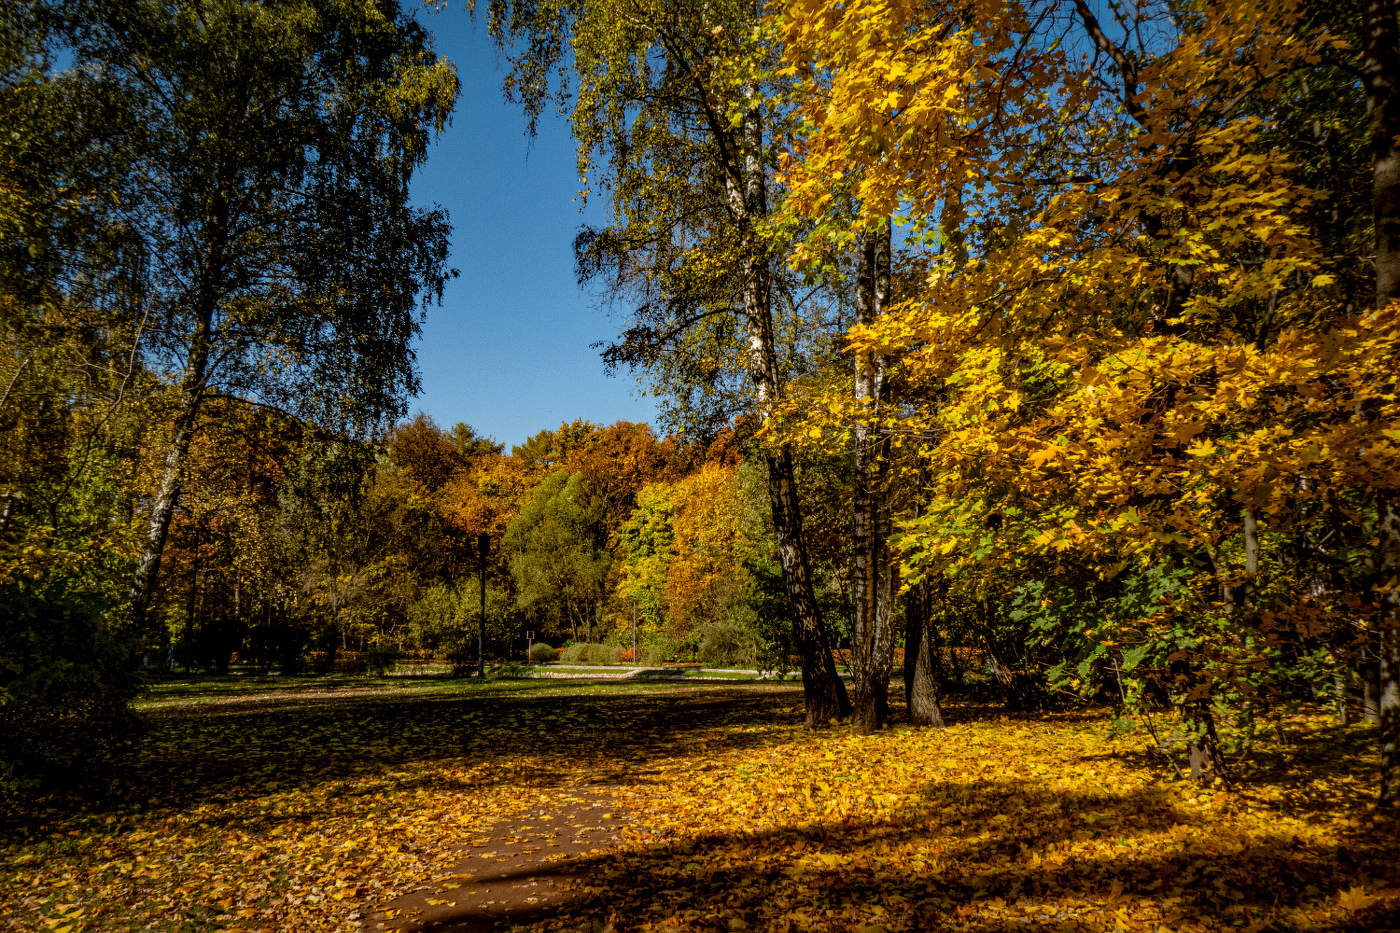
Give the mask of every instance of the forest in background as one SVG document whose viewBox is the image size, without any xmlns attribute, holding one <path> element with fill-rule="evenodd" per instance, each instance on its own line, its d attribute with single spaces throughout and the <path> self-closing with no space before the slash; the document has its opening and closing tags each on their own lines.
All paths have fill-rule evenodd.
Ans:
<svg viewBox="0 0 1400 933">
<path fill-rule="evenodd" d="M 976 647 L 1008 705 L 1110 701 L 1196 776 L 1225 778 L 1272 715 L 1303 698 L 1378 719 L 1383 798 L 1400 798 L 1400 10 L 1394 1 L 1091 4 L 1085 0 L 810 3 L 492 2 L 480 13 L 507 54 L 506 92 L 531 120 L 556 103 L 569 111 L 585 195 L 607 200 L 609 221 L 577 235 L 578 277 L 627 318 L 603 361 L 636 372 L 659 399 L 671 437 L 634 425 L 562 424 L 506 454 L 468 428 L 399 421 L 417 384 L 411 349 L 418 319 L 449 275 L 447 218 L 408 202 L 408 181 L 456 101 L 456 75 L 409 13 L 392 3 L 120 2 L 16 5 L 5 13 L 0 107 L 10 134 L 0 157 L 0 341 L 0 543 L 7 786 L 91 760 L 124 717 L 141 659 L 171 651 L 217 668 L 234 654 L 284 668 L 333 664 L 336 653 L 465 652 L 477 534 L 491 536 L 487 616 L 494 650 L 516 653 L 522 628 L 584 641 L 619 636 L 635 605 L 653 657 L 724 655 L 801 667 L 809 725 L 852 716 L 863 730 L 886 725 L 895 649 L 903 644 L 909 719 L 937 725 L 944 647 Z M 850 696 L 832 656 L 848 645 Z"/>
</svg>

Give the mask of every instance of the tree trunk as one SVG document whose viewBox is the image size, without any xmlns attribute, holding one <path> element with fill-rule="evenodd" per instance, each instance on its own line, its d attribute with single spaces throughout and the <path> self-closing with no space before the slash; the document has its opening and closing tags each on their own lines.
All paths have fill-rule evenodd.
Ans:
<svg viewBox="0 0 1400 933">
<path fill-rule="evenodd" d="M 1213 716 L 1208 699 L 1198 699 L 1187 704 L 1186 718 L 1193 731 L 1193 737 L 1188 746 L 1190 776 L 1193 781 L 1203 782 L 1212 774 L 1228 784 L 1228 778 Z"/>
<path fill-rule="evenodd" d="M 1257 520 L 1253 509 L 1247 508 L 1243 512 L 1243 520 L 1242 524 L 1245 548 L 1245 573 L 1244 596 L 1247 611 L 1253 611 L 1257 588 L 1260 549 L 1259 544 Z"/>
<path fill-rule="evenodd" d="M 1348 669 L 1343 665 L 1337 665 L 1334 670 L 1333 681 L 1333 695 L 1338 723 L 1342 728 L 1350 725 L 1349 708 L 1349 694 L 1347 681 Z"/>
<path fill-rule="evenodd" d="M 1362 0 L 1363 32 L 1363 71 L 1367 95 L 1373 160 L 1373 214 L 1375 230 L 1375 258 L 1378 307 L 1384 308 L 1389 302 L 1400 299 L 1400 0 Z"/>
<path fill-rule="evenodd" d="M 1373 163 L 1373 217 L 1375 234 L 1376 306 L 1383 309 L 1400 299 L 1400 0 L 1361 0 L 1363 43 L 1362 69 L 1367 96 Z M 1400 579 L 1400 512 L 1393 490 L 1384 491 L 1378 501 L 1379 535 L 1377 566 L 1382 597 L 1379 646 L 1379 711 L 1381 742 L 1381 770 L 1380 797 L 1383 804 L 1400 807 Z"/>
<path fill-rule="evenodd" d="M 1379 641 L 1378 711 L 1381 752 L 1380 802 L 1384 805 L 1400 808 L 1400 509 L 1392 496 L 1386 496 L 1380 504 L 1380 577 L 1386 589 L 1383 596 L 1381 629 Z"/>
<path fill-rule="evenodd" d="M 1369 725 L 1376 725 L 1379 721 L 1379 690 L 1380 678 L 1378 666 L 1375 662 L 1365 661 L 1357 668 L 1357 674 L 1361 684 L 1361 715 L 1364 722 Z"/>
<path fill-rule="evenodd" d="M 164 461 L 158 494 L 152 507 L 146 540 L 129 595 L 129 619 L 136 631 L 143 631 L 171 521 L 179 499 L 184 465 L 205 396 L 217 293 L 216 283 L 222 267 L 227 219 L 227 205 L 221 195 L 215 195 L 208 230 L 209 249 L 194 300 L 194 321 L 185 368 L 180 385 L 179 408 L 175 421 L 171 444 Z"/>
<path fill-rule="evenodd" d="M 831 646 L 824 623 L 817 605 L 804 543 L 790 451 L 785 446 L 777 455 L 767 455 L 768 486 L 784 586 L 794 618 L 795 632 L 801 658 L 807 726 L 815 728 L 849 715 L 851 704 L 831 653 Z"/>
<path fill-rule="evenodd" d="M 173 437 L 163 465 L 159 489 L 151 510 L 146 539 L 130 592 L 129 618 L 136 631 L 142 631 L 174 512 L 179 500 L 183 470 L 204 395 L 203 371 L 207 353 L 201 355 L 197 367 L 192 364 L 186 374 L 179 412 L 175 421 Z"/>
<path fill-rule="evenodd" d="M 831 655 L 831 645 L 816 600 L 802 532 L 802 522 L 791 451 L 785 444 L 779 451 L 766 454 L 769 494 L 784 584 L 793 613 L 795 633 L 801 655 L 807 726 L 818 727 L 850 714 L 850 702 Z M 742 121 L 742 165 L 730 165 L 726 180 L 729 209 L 741 230 L 741 279 L 749 345 L 748 369 L 758 397 L 758 409 L 766 417 L 780 395 L 781 379 L 773 333 L 769 255 L 755 225 L 767 213 L 765 175 L 762 157 L 763 134 L 762 119 L 755 89 L 747 88 L 744 95 L 750 100 Z"/>
<path fill-rule="evenodd" d="M 857 728 L 868 733 L 884 726 L 888 718 L 888 690 L 892 664 L 893 640 L 891 606 L 894 589 L 894 569 L 887 550 L 890 517 L 886 494 L 888 461 L 888 439 L 879 422 L 884 379 L 884 362 L 869 351 L 861 351 L 855 358 L 854 395 L 860 409 L 855 427 L 853 511 L 853 554 L 855 601 L 852 661 L 855 688 L 854 713 Z M 886 219 L 878 230 L 867 233 L 860 240 L 856 301 L 858 323 L 872 325 L 885 308 L 889 296 L 890 224 Z"/>
<path fill-rule="evenodd" d="M 911 586 L 905 598 L 905 614 L 906 634 L 904 672 L 908 721 L 911 725 L 943 727 L 944 723 L 938 698 L 938 668 L 930 599 L 927 582 Z"/>
</svg>

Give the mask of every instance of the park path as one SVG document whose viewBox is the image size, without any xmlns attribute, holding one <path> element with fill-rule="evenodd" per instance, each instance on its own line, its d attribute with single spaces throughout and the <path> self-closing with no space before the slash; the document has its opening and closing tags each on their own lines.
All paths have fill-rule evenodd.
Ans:
<svg viewBox="0 0 1400 933">
<path fill-rule="evenodd" d="M 430 888 L 402 895 L 368 914 L 361 929 L 378 933 L 482 933 L 526 922 L 545 913 L 563 908 L 579 900 L 583 868 L 617 843 L 623 821 L 615 811 L 614 786 L 586 784 L 563 794 L 555 808 L 532 811 L 499 823 L 473 841 L 447 875 Z"/>
<path fill-rule="evenodd" d="M 707 754 L 708 747 L 731 747 L 755 735 L 741 726 L 772 721 L 775 697 L 799 698 L 795 686 L 745 684 L 741 690 L 711 685 L 597 701 L 571 697 L 561 706 L 531 707 L 522 723 L 521 762 L 540 756 L 511 779 L 522 796 L 521 807 L 460 841 L 460 848 L 441 854 L 443 869 L 436 882 L 383 903 L 365 905 L 359 928 L 366 933 L 482 933 L 545 920 L 561 921 L 579 909 L 582 917 L 593 917 L 581 929 L 604 933 L 612 923 L 598 919 L 600 884 L 617 884 L 608 871 L 636 831 L 654 842 L 658 834 L 632 802 L 641 788 L 666 782 L 668 764 Z M 543 735 L 546 747 L 530 744 Z M 572 736 L 578 744 L 561 744 Z"/>
</svg>

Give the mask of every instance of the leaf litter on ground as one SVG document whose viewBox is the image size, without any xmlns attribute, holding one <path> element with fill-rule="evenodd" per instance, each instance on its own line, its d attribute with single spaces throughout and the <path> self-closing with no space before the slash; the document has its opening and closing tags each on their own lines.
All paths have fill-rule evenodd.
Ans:
<svg viewBox="0 0 1400 933">
<path fill-rule="evenodd" d="M 1233 788 L 1169 781 L 1139 735 L 1114 733 L 1108 713 L 1082 712 L 1009 719 L 988 708 L 952 705 L 946 730 L 892 729 L 866 736 L 839 727 L 815 734 L 799 727 L 800 693 L 792 687 L 409 681 L 263 691 L 168 689 L 151 700 L 149 733 L 114 800 L 36 811 L 6 835 L 0 848 L 0 925 L 14 930 L 356 930 L 393 899 L 420 890 L 438 896 L 455 863 L 492 839 L 513 838 L 544 815 L 566 814 L 581 788 L 607 788 L 624 829 L 608 850 L 579 853 L 571 869 L 576 896 L 529 918 L 527 927 L 660 930 L 1400 929 L 1400 886 L 1395 827 L 1369 804 L 1374 735 L 1367 727 L 1336 728 L 1319 715 L 1296 715 L 1288 722 L 1289 748 L 1265 746 Z"/>
</svg>

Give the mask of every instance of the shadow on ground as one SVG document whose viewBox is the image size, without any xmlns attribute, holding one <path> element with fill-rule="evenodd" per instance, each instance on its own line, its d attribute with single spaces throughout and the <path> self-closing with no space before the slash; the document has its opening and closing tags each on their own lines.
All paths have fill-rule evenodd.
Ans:
<svg viewBox="0 0 1400 933">
<path fill-rule="evenodd" d="M 573 900 L 544 910 L 530 906 L 497 913 L 495 927 L 483 926 L 479 914 L 454 922 L 449 914 L 410 929 L 467 933 L 524 922 L 547 923 L 570 929 L 628 928 L 683 919 L 690 929 L 851 930 L 873 922 L 886 931 L 1037 929 L 1052 930 L 1113 929 L 1120 919 L 1155 929 L 1298 929 L 1305 912 L 1320 905 L 1335 911 L 1327 930 L 1400 930 L 1400 899 L 1376 900 L 1336 919 L 1336 899 L 1369 871 L 1389 867 L 1385 843 L 1302 845 L 1282 833 L 1236 837 L 1177 808 L 1160 788 L 1120 794 L 1060 792 L 1012 782 L 930 783 L 919 801 L 876 822 L 793 826 L 766 833 L 712 833 L 681 847 L 663 844 L 572 861 L 566 873 L 585 882 Z M 533 869 L 495 877 L 500 883 L 536 877 Z M 1075 855 L 1077 844 L 1097 840 L 1094 856 Z"/>
<path fill-rule="evenodd" d="M 400 788 L 415 782 L 443 785 L 444 777 L 430 769 L 414 777 L 415 766 L 448 763 L 501 766 L 488 781 L 542 789 L 573 778 L 583 763 L 598 783 L 645 780 L 648 757 L 666 754 L 683 739 L 690 747 L 744 747 L 776 740 L 775 731 L 748 728 L 798 719 L 799 689 L 716 685 L 640 688 L 634 693 L 597 694 L 587 681 L 508 684 L 455 693 L 449 681 L 441 692 L 359 689 L 341 684 L 305 685 L 271 694 L 230 697 L 231 702 L 162 707 L 146 715 L 146 731 L 131 757 L 117 769 L 117 784 L 101 799 L 64 802 L 55 808 L 33 810 L 7 829 L 42 837 L 49 815 L 101 814 L 107 811 L 184 809 L 200 803 L 230 801 L 284 791 L 305 791 L 326 783 L 346 784 L 387 772 L 408 773 L 395 779 Z M 265 817 L 268 822 L 296 820 L 296 814 Z"/>
</svg>

